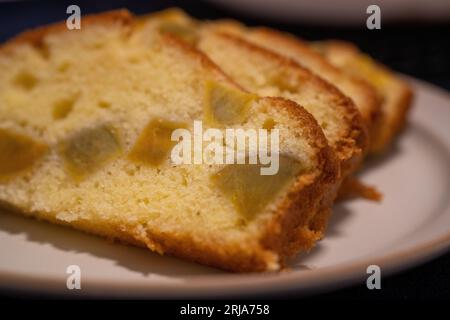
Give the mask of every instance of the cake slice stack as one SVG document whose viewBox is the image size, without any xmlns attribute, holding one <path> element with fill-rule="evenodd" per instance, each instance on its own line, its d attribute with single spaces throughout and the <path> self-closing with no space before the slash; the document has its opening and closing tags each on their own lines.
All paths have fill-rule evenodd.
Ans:
<svg viewBox="0 0 450 320">
<path fill-rule="evenodd" d="M 383 150 L 404 122 L 411 95 L 409 88 L 393 75 L 352 47 L 332 42 L 313 44 L 268 28 L 250 28 L 233 21 L 197 21 L 176 8 L 138 18 L 124 10 L 83 17 L 81 30 L 67 30 L 64 23 L 43 27 L 24 33 L 0 46 L 0 204 L 23 214 L 178 257 L 235 272 L 255 272 L 281 270 L 288 257 L 311 249 L 325 234 L 333 203 L 340 189 L 347 193 L 357 184 L 350 177 L 361 165 L 366 153 Z"/>
<path fill-rule="evenodd" d="M 176 9 L 172 9 L 147 16 L 142 19 L 142 32 L 148 34 L 154 34 L 156 30 L 162 34 L 170 34 L 194 46 L 206 54 L 236 82 L 245 89 L 260 95 L 278 96 L 295 101 L 313 115 L 321 127 L 330 145 L 337 155 L 341 172 L 339 179 L 339 184 L 359 166 L 368 147 L 368 137 L 366 125 L 354 103 L 330 83 L 322 79 L 300 65 L 296 61 L 248 41 L 234 32 L 228 32 L 216 23 L 202 23 L 191 18 L 181 11 Z M 323 213 L 317 216 L 310 227 L 324 234 L 331 200 L 324 204 Z"/>
<path fill-rule="evenodd" d="M 279 270 L 288 256 L 311 248 L 322 235 L 310 227 L 317 214 L 330 207 L 339 179 L 339 168 L 335 154 L 314 117 L 293 101 L 277 97 L 265 98 L 241 88 L 204 54 L 169 34 L 143 32 L 142 23 L 126 11 L 117 11 L 83 18 L 82 30 L 68 31 L 63 24 L 45 27 L 22 34 L 3 45 L 0 51 L 0 200 L 4 205 L 30 216 L 148 248 L 162 254 L 169 254 L 231 271 L 256 271 Z M 277 132 L 279 143 L 277 154 L 279 168 L 275 175 L 261 175 L 262 163 L 209 163 L 204 159 L 198 163 L 177 163 L 172 156 L 174 144 L 172 133 L 179 128 L 193 132 L 195 124 L 202 123 L 204 129 L 213 128 L 224 134 L 227 129 L 256 130 L 264 129 L 271 136 Z"/>
</svg>

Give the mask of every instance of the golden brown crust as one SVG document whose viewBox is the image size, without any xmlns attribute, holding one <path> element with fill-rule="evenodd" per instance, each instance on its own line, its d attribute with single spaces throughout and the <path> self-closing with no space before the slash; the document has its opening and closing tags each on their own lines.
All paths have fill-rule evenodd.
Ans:
<svg viewBox="0 0 450 320">
<path fill-rule="evenodd" d="M 213 72 L 218 77 L 223 79 L 223 80 L 233 84 L 237 88 L 241 89 L 239 90 L 247 91 L 238 84 L 230 77 L 222 71 L 219 66 L 214 63 L 206 54 L 174 35 L 168 33 L 163 35 L 162 36 L 164 41 L 170 45 L 177 47 L 193 59 L 199 60 L 202 65 L 203 66 Z"/>
<path fill-rule="evenodd" d="M 5 42 L 0 48 L 0 54 L 11 54 L 18 45 L 25 44 L 29 44 L 38 48 L 42 46 L 43 40 L 48 34 L 52 34 L 69 31 L 66 26 L 66 24 L 62 22 L 52 24 L 48 25 L 25 31 Z M 82 28 L 87 25 L 98 24 L 114 24 L 116 23 L 124 25 L 131 25 L 134 17 L 132 13 L 125 9 L 118 10 L 110 11 L 100 14 L 95 14 L 83 16 L 82 23 Z M 80 32 L 81 30 L 73 29 L 69 32 Z"/>
<path fill-rule="evenodd" d="M 372 136 L 376 131 L 379 125 L 381 109 L 380 105 L 381 101 L 375 89 L 367 82 L 359 78 L 347 74 L 338 68 L 332 65 L 317 52 L 313 49 L 304 41 L 295 36 L 265 27 L 252 28 L 252 32 L 255 36 L 264 38 L 269 43 L 276 47 L 279 44 L 289 47 L 292 52 L 298 54 L 298 60 L 302 65 L 302 57 L 308 57 L 308 64 L 305 60 L 304 65 L 312 70 L 332 83 L 336 83 L 342 90 L 344 84 L 352 89 L 354 101 L 367 125 L 369 132 L 369 136 Z M 351 95 L 347 91 L 346 95 Z M 357 93 L 358 99 L 355 98 Z"/>
<path fill-rule="evenodd" d="M 260 98 L 262 102 L 266 101 L 275 108 L 284 109 L 293 117 L 298 120 L 298 124 L 304 135 L 316 152 L 317 156 L 317 166 L 309 174 L 299 176 L 288 194 L 279 206 L 275 218 L 268 223 L 259 245 L 254 247 L 250 250 L 244 250 L 236 246 L 229 246 L 212 242 L 199 242 L 187 236 L 150 231 L 140 224 L 116 225 L 105 220 L 105 225 L 97 225 L 88 220 L 79 220 L 69 223 L 59 220 L 55 212 L 36 212 L 29 208 L 20 208 L 21 213 L 59 224 L 69 225 L 77 229 L 140 246 L 144 246 L 160 253 L 166 253 L 193 261 L 232 271 L 245 272 L 265 271 L 271 269 L 277 269 L 287 255 L 312 246 L 317 238 L 307 227 L 310 218 L 335 194 L 335 190 L 329 186 L 334 186 L 338 172 L 338 168 L 334 153 L 327 144 L 325 136 L 312 116 L 303 109 L 293 102 L 279 98 Z M 0 49 L 0 53 L 13 52 L 15 46 L 25 43 L 30 43 L 39 46 L 46 35 L 64 30 L 63 24 L 56 24 L 33 31 L 29 31 L 11 40 Z M 89 23 L 107 23 L 118 21 L 127 25 L 133 22 L 132 16 L 125 11 L 89 16 Z M 212 69 L 215 74 L 219 73 L 224 74 L 208 58 L 192 48 L 177 44 L 171 40 L 167 40 L 179 48 L 198 57 L 206 68 Z"/>
<path fill-rule="evenodd" d="M 401 79 L 396 76 L 395 73 L 385 66 L 371 59 L 372 67 L 389 79 L 394 85 L 389 86 L 386 91 L 378 89 L 378 94 L 383 100 L 381 107 L 382 111 L 380 118 L 378 129 L 372 139 L 370 151 L 373 154 L 379 154 L 386 150 L 390 143 L 405 125 L 407 117 L 413 98 L 413 92 L 409 85 Z M 329 40 L 320 42 L 316 45 L 329 60 L 337 56 L 342 56 L 346 64 L 351 66 L 361 60 L 365 60 L 368 58 L 354 45 L 345 41 L 335 40 Z M 369 77 L 357 68 L 351 68 L 353 73 L 369 82 L 377 81 Z M 342 70 L 347 70 L 346 66 L 341 66 Z M 373 86 L 377 87 L 375 82 Z"/>
<path fill-rule="evenodd" d="M 383 197 L 381 193 L 374 187 L 363 183 L 357 178 L 353 177 L 349 177 L 343 181 L 341 188 L 339 192 L 337 200 L 341 201 L 353 199 L 358 198 L 362 198 L 373 201 L 380 202 Z"/>
<path fill-rule="evenodd" d="M 294 254 L 300 250 L 309 250 L 321 236 L 309 228 L 310 221 L 313 220 L 316 213 L 324 207 L 330 208 L 336 194 L 340 179 L 338 175 L 339 169 L 339 165 L 334 153 L 328 145 L 324 135 L 313 116 L 294 102 L 280 98 L 264 98 L 271 100 L 273 105 L 285 109 L 296 118 L 307 131 L 308 137 L 311 147 L 318 151 L 317 158 L 319 164 L 315 171 L 307 176 L 300 179 L 289 192 L 285 200 L 279 207 L 276 219 L 270 221 L 266 235 L 262 240 L 265 246 L 278 252 L 282 256 L 288 256 Z"/>
</svg>

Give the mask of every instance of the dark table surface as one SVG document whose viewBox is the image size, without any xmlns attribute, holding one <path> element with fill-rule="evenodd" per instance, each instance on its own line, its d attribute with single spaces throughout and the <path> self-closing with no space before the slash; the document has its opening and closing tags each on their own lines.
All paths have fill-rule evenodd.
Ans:
<svg viewBox="0 0 450 320">
<path fill-rule="evenodd" d="M 297 24 L 285 24 L 254 18 L 221 8 L 206 2 L 193 0 L 177 1 L 147 1 L 139 0 L 125 1 L 121 0 L 107 1 L 32 1 L 0 3 L 0 42 L 25 29 L 48 23 L 66 19 L 66 7 L 71 4 L 79 5 L 83 14 L 125 7 L 138 14 L 154 11 L 173 6 L 180 6 L 195 17 L 212 19 L 216 18 L 231 17 L 252 25 L 266 25 L 294 33 L 311 40 L 337 38 L 352 41 L 374 57 L 397 71 L 425 80 L 450 91 L 450 21 L 436 24 L 429 23 L 425 24 L 418 21 L 407 21 L 400 24 L 383 25 L 381 30 L 368 31 L 365 26 L 353 27 L 328 27 Z M 450 253 L 425 264 L 401 273 L 383 278 L 383 290 L 368 290 L 364 284 L 359 285 L 316 296 L 315 298 L 339 299 L 343 298 L 366 299 L 415 299 L 419 298 L 450 299 Z M 295 292 L 288 295 L 273 296 L 273 298 L 296 298 Z M 4 296 L 10 296 L 5 291 Z"/>
</svg>

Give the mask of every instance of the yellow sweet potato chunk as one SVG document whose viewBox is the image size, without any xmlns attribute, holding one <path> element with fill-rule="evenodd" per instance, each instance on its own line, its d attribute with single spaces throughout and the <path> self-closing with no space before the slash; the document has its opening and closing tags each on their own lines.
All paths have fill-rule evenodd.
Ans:
<svg viewBox="0 0 450 320">
<path fill-rule="evenodd" d="M 160 119 L 152 119 L 147 125 L 141 133 L 129 154 L 128 158 L 132 161 L 152 166 L 158 166 L 165 161 L 176 142 L 171 141 L 171 135 L 174 130 L 181 128 L 186 128 L 185 124 L 178 122 Z"/>
<path fill-rule="evenodd" d="M 279 170 L 277 174 L 273 175 L 261 175 L 260 170 L 261 164 L 236 164 L 228 165 L 212 176 L 213 182 L 225 196 L 229 199 L 244 218 L 251 219 L 257 215 L 261 210 L 265 208 L 290 181 L 302 171 L 303 167 L 300 162 L 290 157 L 284 155 L 280 155 L 279 160 Z"/>
<path fill-rule="evenodd" d="M 241 123 L 247 119 L 250 105 L 254 101 L 256 97 L 255 95 L 251 94 L 228 87 L 227 87 L 216 82 L 208 81 L 205 87 L 204 114 L 205 123 L 206 122 L 212 125 L 229 125 Z"/>
<path fill-rule="evenodd" d="M 29 137 L 8 131 L 4 129 L 0 129 L 0 179 L 8 178 L 12 177 L 29 168 L 48 150 L 46 145 L 35 141 Z"/>
<path fill-rule="evenodd" d="M 25 90 L 30 90 L 34 88 L 38 82 L 38 80 L 34 75 L 29 72 L 25 71 L 22 71 L 18 73 L 14 79 L 14 84 L 20 87 Z"/>
<path fill-rule="evenodd" d="M 87 175 L 93 173 L 103 166 L 110 160 L 119 155 L 121 148 L 120 143 L 115 130 L 107 125 L 102 125 L 92 128 L 87 128 L 80 131 L 61 143 L 59 147 L 60 154 L 64 161 L 66 169 L 71 176 L 76 180 L 80 180 Z"/>
<path fill-rule="evenodd" d="M 57 120 L 64 119 L 72 110 L 75 102 L 75 98 L 66 98 L 68 99 L 63 99 L 58 101 L 54 103 L 52 113 L 53 118 Z"/>
</svg>

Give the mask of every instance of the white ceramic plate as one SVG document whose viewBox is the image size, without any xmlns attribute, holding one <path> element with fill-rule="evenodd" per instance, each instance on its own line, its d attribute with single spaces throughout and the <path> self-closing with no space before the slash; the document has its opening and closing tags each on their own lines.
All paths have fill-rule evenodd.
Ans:
<svg viewBox="0 0 450 320">
<path fill-rule="evenodd" d="M 276 274 L 261 274 L 241 275 L 231 274 L 168 257 L 162 257 L 142 249 L 110 243 L 102 239 L 75 231 L 7 213 L 0 213 L 0 288 L 74 295 L 134 297 L 220 297 L 250 294 L 262 296 L 281 292 L 294 291 L 301 294 L 323 291 L 354 283 L 365 283 L 367 277 L 366 268 L 372 264 L 380 265 L 382 276 L 407 268 L 430 259 L 448 250 L 450 244 L 450 94 L 425 83 L 410 79 L 415 88 L 417 95 L 409 126 L 388 155 L 383 159 L 368 164 L 362 175 L 364 181 L 376 185 L 384 194 L 384 200 L 381 204 L 360 200 L 337 206 L 326 237 L 313 251 L 292 261 L 292 270 Z M 70 265 L 78 265 L 81 269 L 81 290 L 67 290 L 66 285 L 66 268 Z"/>
</svg>

